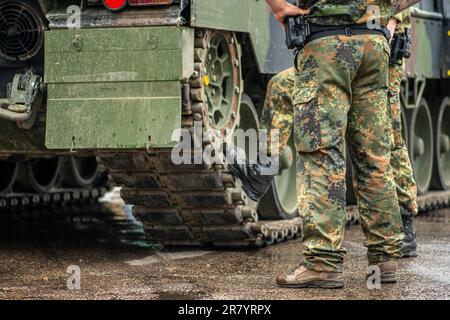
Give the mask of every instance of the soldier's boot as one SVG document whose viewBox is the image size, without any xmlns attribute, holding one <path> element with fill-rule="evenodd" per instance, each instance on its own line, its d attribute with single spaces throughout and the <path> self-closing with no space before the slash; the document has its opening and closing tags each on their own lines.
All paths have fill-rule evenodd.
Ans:
<svg viewBox="0 0 450 320">
<path fill-rule="evenodd" d="M 257 202 L 259 202 L 268 190 L 277 173 L 272 171 L 273 166 L 278 167 L 278 163 L 267 161 L 267 164 L 262 164 L 247 160 L 244 156 L 239 153 L 235 147 L 231 147 L 227 149 L 228 168 L 235 177 L 240 179 L 242 183 L 242 187 L 248 196 L 248 197 Z"/>
<path fill-rule="evenodd" d="M 397 271 L 398 269 L 397 262 L 393 260 L 389 260 L 391 261 L 382 262 L 377 264 L 380 270 L 380 282 L 383 283 L 396 283 L 397 281 Z M 366 277 L 368 278 L 374 274 L 371 274 L 367 273 Z"/>
<path fill-rule="evenodd" d="M 417 257 L 417 246 L 416 235 L 414 225 L 414 220 L 413 215 L 409 214 L 401 214 L 403 226 L 405 236 L 403 241 L 402 250 L 403 258 Z"/>
<path fill-rule="evenodd" d="M 300 266 L 293 271 L 294 272 L 281 274 L 276 278 L 276 282 L 278 286 L 288 288 L 314 288 L 335 289 L 344 287 L 344 283 L 342 273 L 338 272 L 319 272 L 307 269 L 303 266 Z"/>
</svg>

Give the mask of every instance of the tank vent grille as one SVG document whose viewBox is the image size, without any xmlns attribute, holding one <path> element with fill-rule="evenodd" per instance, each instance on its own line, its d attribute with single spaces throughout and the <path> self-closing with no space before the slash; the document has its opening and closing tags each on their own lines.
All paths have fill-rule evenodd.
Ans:
<svg viewBox="0 0 450 320">
<path fill-rule="evenodd" d="M 41 49 L 43 45 L 43 23 L 38 11 L 23 1 L 6 1 L 2 0 L 0 3 L 0 56 L 10 61 L 25 61 L 34 57 Z"/>
</svg>

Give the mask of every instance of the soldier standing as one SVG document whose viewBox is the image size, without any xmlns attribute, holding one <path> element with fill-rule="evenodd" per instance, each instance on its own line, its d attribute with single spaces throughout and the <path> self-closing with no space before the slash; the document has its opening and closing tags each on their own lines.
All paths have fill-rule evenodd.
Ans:
<svg viewBox="0 0 450 320">
<path fill-rule="evenodd" d="M 389 98 L 390 104 L 389 113 L 392 125 L 391 165 L 393 170 L 405 236 L 402 248 L 403 257 L 415 257 L 417 246 L 413 218 L 418 213 L 417 198 L 417 190 L 409 155 L 402 133 L 400 94 L 400 88 L 404 67 L 403 58 L 392 51 L 389 68 Z M 273 148 L 281 154 L 285 149 L 293 128 L 293 105 L 292 96 L 295 86 L 295 69 L 292 67 L 277 74 L 270 80 L 264 105 L 261 122 L 262 127 L 268 130 L 274 129 L 279 130 L 279 144 Z M 409 15 L 407 11 L 393 17 L 390 22 L 395 29 L 394 38 L 401 37 L 406 39 L 409 26 Z"/>
<path fill-rule="evenodd" d="M 406 43 L 408 38 L 408 30 L 410 27 L 410 18 L 409 11 L 407 9 L 390 20 L 390 24 L 395 24 L 395 31 L 392 43 L 392 49 L 389 70 L 389 96 L 390 106 L 389 110 L 392 123 L 392 130 L 391 165 L 393 169 L 396 184 L 405 236 L 402 249 L 403 257 L 417 257 L 417 244 L 413 221 L 413 217 L 418 214 L 417 195 L 417 186 L 415 182 L 409 155 L 402 133 L 400 91 L 402 77 L 405 71 L 404 64 L 404 56 L 395 51 L 395 45 L 397 40 L 403 37 L 402 43 Z"/>
<path fill-rule="evenodd" d="M 299 211 L 303 219 L 303 231 L 304 259 L 300 266 L 290 273 L 281 275 L 277 278 L 277 284 L 286 287 L 311 287 L 338 288 L 343 286 L 342 272 L 345 250 L 342 246 L 345 224 L 345 136 L 347 131 L 350 152 L 355 169 L 359 208 L 370 265 L 377 265 L 381 272 L 381 282 L 395 282 L 397 267 L 395 259 L 401 256 L 403 233 L 393 174 L 390 164 L 390 148 L 388 112 L 388 63 L 390 51 L 388 42 L 381 29 L 368 29 L 367 22 L 378 18 L 382 27 L 387 25 L 391 11 L 391 1 L 370 1 L 378 7 L 379 16 L 375 16 L 376 10 L 370 11 L 366 1 L 344 1 L 306 1 L 302 4 L 311 11 L 307 19 L 311 24 L 311 36 L 296 58 L 297 68 L 296 82 L 293 96 L 295 140 L 298 154 L 297 173 Z M 267 0 L 277 19 L 282 23 L 286 17 L 308 13 L 282 0 Z"/>
</svg>

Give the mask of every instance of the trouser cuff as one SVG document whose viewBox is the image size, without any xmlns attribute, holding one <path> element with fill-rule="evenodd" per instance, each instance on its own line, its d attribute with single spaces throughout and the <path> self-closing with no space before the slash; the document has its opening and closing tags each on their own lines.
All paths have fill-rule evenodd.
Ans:
<svg viewBox="0 0 450 320">
<path fill-rule="evenodd" d="M 401 257 L 401 253 L 400 253 L 397 255 L 386 255 L 374 254 L 368 253 L 368 260 L 370 265 L 375 265 L 381 263 L 390 261 L 394 261 Z"/>
<path fill-rule="evenodd" d="M 305 258 L 303 262 L 302 263 L 303 266 L 309 270 L 315 271 L 318 272 L 327 272 L 342 273 L 343 271 L 343 265 L 342 263 L 338 264 L 333 264 L 315 261 L 312 261 L 311 259 Z M 314 258 L 314 260 L 317 260 L 317 258 Z"/>
</svg>

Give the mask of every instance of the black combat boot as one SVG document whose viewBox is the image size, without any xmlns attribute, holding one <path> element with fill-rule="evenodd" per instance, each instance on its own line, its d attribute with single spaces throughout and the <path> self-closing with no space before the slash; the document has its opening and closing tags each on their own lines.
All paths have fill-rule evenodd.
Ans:
<svg viewBox="0 0 450 320">
<path fill-rule="evenodd" d="M 228 167 L 230 171 L 235 177 L 240 179 L 242 183 L 242 187 L 246 193 L 248 197 L 257 202 L 259 202 L 268 190 L 269 189 L 274 178 L 278 173 L 279 164 L 274 159 L 266 161 L 268 164 L 257 163 L 246 159 L 243 155 L 239 153 L 235 147 L 229 147 L 227 150 Z M 272 168 L 277 168 L 275 173 Z"/>
<path fill-rule="evenodd" d="M 402 212 L 401 218 L 402 218 L 403 227 L 405 235 L 403 242 L 402 248 L 403 258 L 417 257 L 417 244 L 415 231 L 414 224 L 414 218 L 412 214 L 408 212 Z"/>
</svg>

